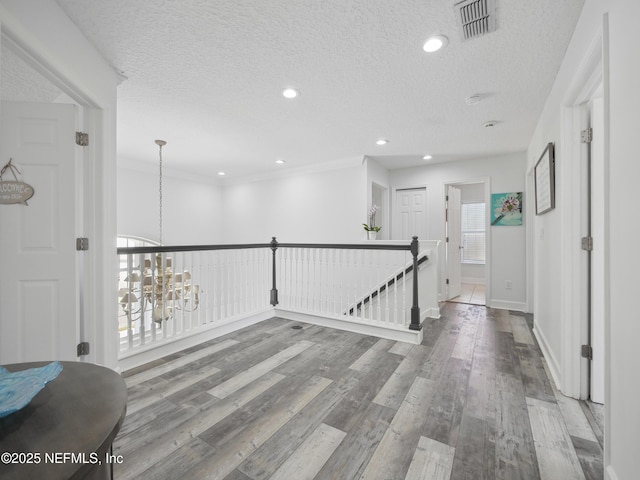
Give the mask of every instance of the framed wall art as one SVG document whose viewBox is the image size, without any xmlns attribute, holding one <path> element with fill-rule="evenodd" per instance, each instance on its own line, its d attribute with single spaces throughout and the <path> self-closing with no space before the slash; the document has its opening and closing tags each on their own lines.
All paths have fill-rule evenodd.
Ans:
<svg viewBox="0 0 640 480">
<path fill-rule="evenodd" d="M 522 206 L 523 192 L 510 192 L 508 193 L 493 193 L 491 196 L 491 226 L 518 226 L 523 224 Z"/>
<path fill-rule="evenodd" d="M 541 215 L 555 208 L 555 167 L 554 144 L 549 142 L 534 168 L 535 192 L 535 201 L 536 215 Z"/>
</svg>

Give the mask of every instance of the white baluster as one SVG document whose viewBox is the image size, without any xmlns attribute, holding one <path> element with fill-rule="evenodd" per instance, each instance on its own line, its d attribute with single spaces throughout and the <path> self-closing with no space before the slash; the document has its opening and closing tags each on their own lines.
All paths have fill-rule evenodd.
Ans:
<svg viewBox="0 0 640 480">
<path fill-rule="evenodd" d="M 127 343 L 129 349 L 133 348 L 133 329 L 132 308 L 133 310 L 132 300 L 134 292 L 133 271 L 133 257 L 130 253 L 127 256 L 127 269 L 126 278 L 130 279 L 127 283 L 128 287 L 128 302 L 127 306 L 128 310 L 126 315 L 127 317 Z M 140 297 L 139 301 L 141 306 L 143 301 Z"/>
<path fill-rule="evenodd" d="M 406 268 L 408 264 L 407 258 L 405 252 L 405 261 L 403 264 L 402 288 L 402 303 L 401 316 L 401 320 L 400 324 L 402 325 L 406 324 L 407 316 L 406 305 L 407 299 L 407 295 Z"/>
<path fill-rule="evenodd" d="M 223 319 L 224 285 L 224 264 L 222 256 L 224 251 L 218 251 L 216 254 L 215 271 L 214 276 L 215 280 L 214 289 L 216 306 L 215 304 L 216 317 L 216 321 L 220 321 Z"/>
<path fill-rule="evenodd" d="M 330 310 L 329 308 L 328 293 L 327 279 L 328 271 L 328 253 L 327 249 L 321 249 L 320 252 L 321 263 L 320 274 L 320 281 L 321 285 L 320 292 L 320 297 L 321 301 L 320 306 L 320 313 L 328 314 Z"/>
<path fill-rule="evenodd" d="M 385 277 L 382 271 L 382 256 L 378 250 L 376 265 L 377 291 L 376 312 L 375 319 L 379 321 L 383 321 L 382 314 L 382 308 L 381 304 L 382 300 L 382 292 L 381 287 L 384 280 L 385 282 Z"/>
<path fill-rule="evenodd" d="M 311 251 L 311 268 L 310 272 L 311 276 L 311 311 L 314 312 L 318 310 L 319 308 L 317 304 L 319 288 L 318 274 L 319 258 L 319 253 L 318 249 L 313 248 Z"/>
<path fill-rule="evenodd" d="M 310 250 L 305 247 L 304 252 L 305 259 L 303 263 L 304 265 L 304 287 L 305 287 L 303 296 L 305 303 L 305 308 L 308 312 L 309 308 L 309 302 L 310 292 L 309 288 L 310 280 L 309 275 L 310 277 Z"/>
<path fill-rule="evenodd" d="M 390 288 L 394 288 L 396 286 L 390 287 L 388 283 L 389 281 L 388 279 L 385 292 L 385 308 L 384 321 L 388 323 L 390 321 L 389 314 Z M 393 271 L 390 265 L 391 259 L 387 253 L 384 258 L 385 258 L 385 272 Z M 389 277 L 386 274 L 385 277 Z"/>
<path fill-rule="evenodd" d="M 339 302 L 338 307 L 336 313 L 342 315 L 346 307 L 345 303 L 345 296 L 344 296 L 346 285 L 345 281 L 344 268 L 344 259 L 343 250 L 336 250 L 336 260 L 338 268 L 336 277 L 334 279 L 334 292 L 337 292 L 339 296 Z"/>
<path fill-rule="evenodd" d="M 293 285 L 292 254 L 292 249 L 283 249 L 283 256 L 286 260 L 285 265 L 285 269 L 284 273 L 285 277 L 285 284 L 286 290 L 285 294 L 286 302 L 286 307 L 290 309 L 293 305 L 293 297 L 292 299 L 294 284 Z"/>
</svg>

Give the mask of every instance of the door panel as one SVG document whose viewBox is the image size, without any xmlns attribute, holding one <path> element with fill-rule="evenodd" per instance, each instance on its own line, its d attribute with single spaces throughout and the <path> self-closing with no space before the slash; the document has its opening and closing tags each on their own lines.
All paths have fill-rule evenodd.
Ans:
<svg viewBox="0 0 640 480">
<path fill-rule="evenodd" d="M 447 299 L 451 299 L 460 295 L 461 289 L 461 255 L 460 251 L 461 247 L 461 190 L 452 186 L 447 186 L 447 220 L 446 224 L 447 235 L 446 250 L 447 276 L 449 282 L 447 292 Z"/>
<path fill-rule="evenodd" d="M 417 188 L 415 189 L 402 189 L 396 191 L 394 218 L 394 239 L 401 240 L 408 240 L 417 235 L 420 240 L 427 240 L 426 209 L 426 188 Z"/>
<path fill-rule="evenodd" d="M 35 192 L 28 204 L 0 205 L 0 264 L 5 272 L 0 279 L 0 363 L 7 363 L 42 360 L 76 360 L 76 350 L 78 325 L 79 291 L 75 245 L 76 229 L 76 192 L 75 107 L 71 105 L 3 102 L 1 108 L 0 139 L 0 163 L 5 164 L 11 159 L 21 173 L 18 179 L 31 185 Z M 3 180 L 14 180 L 10 172 L 5 172 Z"/>
</svg>

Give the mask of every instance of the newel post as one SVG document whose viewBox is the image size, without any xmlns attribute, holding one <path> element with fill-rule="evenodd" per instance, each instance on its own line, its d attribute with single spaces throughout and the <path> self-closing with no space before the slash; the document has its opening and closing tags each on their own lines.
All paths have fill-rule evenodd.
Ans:
<svg viewBox="0 0 640 480">
<path fill-rule="evenodd" d="M 278 243 L 276 237 L 272 237 L 272 241 L 270 242 L 272 253 L 272 288 L 270 292 L 270 304 L 275 307 L 278 303 L 278 291 L 276 285 L 276 252 L 278 247 Z"/>
<path fill-rule="evenodd" d="M 411 253 L 413 257 L 413 302 L 411 310 L 411 322 L 409 328 L 412 330 L 421 330 L 422 326 L 420 322 L 420 310 L 418 298 L 418 261 L 419 245 L 417 236 L 413 236 L 411 244 Z"/>
</svg>

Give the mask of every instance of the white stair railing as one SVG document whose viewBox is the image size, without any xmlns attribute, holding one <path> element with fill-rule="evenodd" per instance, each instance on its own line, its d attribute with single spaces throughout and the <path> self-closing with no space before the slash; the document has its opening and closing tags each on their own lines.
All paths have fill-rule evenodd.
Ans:
<svg viewBox="0 0 640 480">
<path fill-rule="evenodd" d="M 411 244 L 400 242 L 369 242 L 365 244 L 290 244 L 273 242 L 263 244 L 184 246 L 152 246 L 120 248 L 119 305 L 120 357 L 157 345 L 173 341 L 209 328 L 269 310 L 273 307 L 294 312 L 344 319 L 352 322 L 380 324 L 397 328 L 421 329 L 417 276 L 408 274 L 418 267 L 418 242 L 415 236 Z"/>
<path fill-rule="evenodd" d="M 184 336 L 209 326 L 270 308 L 268 293 L 268 274 L 271 268 L 268 246 L 249 248 L 200 250 L 196 247 L 135 247 L 118 249 L 121 257 L 119 280 L 119 312 L 120 352 L 125 353 Z"/>
</svg>

